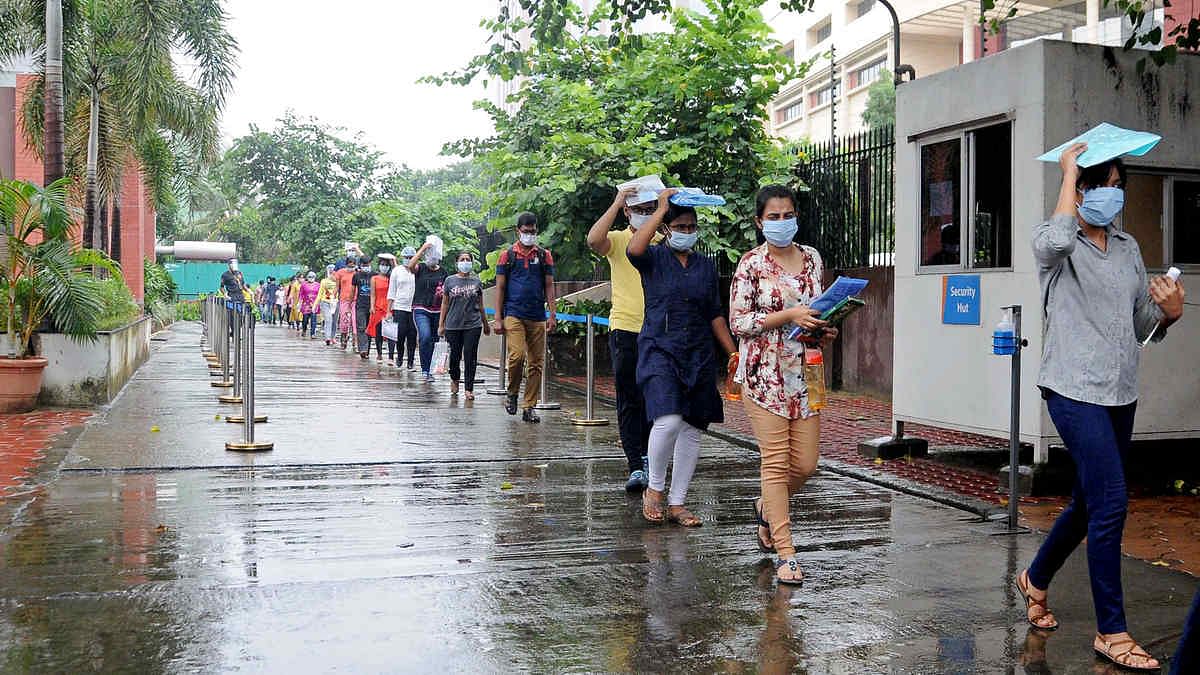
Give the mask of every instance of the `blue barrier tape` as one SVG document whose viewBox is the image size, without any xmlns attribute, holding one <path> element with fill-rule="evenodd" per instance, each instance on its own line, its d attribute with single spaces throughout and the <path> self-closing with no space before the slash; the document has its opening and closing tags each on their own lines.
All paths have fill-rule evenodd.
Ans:
<svg viewBox="0 0 1200 675">
<path fill-rule="evenodd" d="M 586 324 L 587 319 L 586 315 L 577 315 L 562 313 L 555 313 L 555 317 L 557 321 L 563 321 L 571 323 L 575 323 Z M 609 319 L 604 317 L 597 316 L 593 316 L 593 321 L 594 325 L 609 326 Z M 486 308 L 485 311 L 490 316 L 495 316 L 495 309 Z"/>
</svg>

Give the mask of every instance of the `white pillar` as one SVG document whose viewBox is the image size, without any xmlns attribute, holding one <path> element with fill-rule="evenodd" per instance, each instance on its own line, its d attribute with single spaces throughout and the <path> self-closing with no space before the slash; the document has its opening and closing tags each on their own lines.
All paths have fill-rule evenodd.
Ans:
<svg viewBox="0 0 1200 675">
<path fill-rule="evenodd" d="M 976 48 L 976 37 L 978 30 L 978 17 L 971 4 L 963 5 L 962 46 L 962 63 L 968 63 L 974 60 Z"/>
<path fill-rule="evenodd" d="M 1086 21 L 1088 42 L 1095 44 L 1099 41 L 1099 24 L 1101 0 L 1087 0 L 1086 9 Z"/>
</svg>

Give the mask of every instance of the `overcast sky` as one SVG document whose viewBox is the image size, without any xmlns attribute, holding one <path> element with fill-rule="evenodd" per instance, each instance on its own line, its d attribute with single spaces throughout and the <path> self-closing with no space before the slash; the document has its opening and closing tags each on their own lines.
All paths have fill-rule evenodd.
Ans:
<svg viewBox="0 0 1200 675">
<path fill-rule="evenodd" d="M 247 132 L 251 123 L 268 130 L 287 109 L 354 131 L 362 131 L 366 140 L 385 153 L 390 161 L 420 169 L 442 166 L 455 160 L 438 155 L 443 143 L 457 138 L 490 134 L 492 124 L 485 113 L 472 109 L 472 100 L 490 96 L 480 83 L 465 87 L 416 84 L 418 77 L 460 67 L 481 51 L 488 34 L 478 26 L 481 17 L 495 15 L 497 0 L 228 0 L 224 3 L 231 17 L 230 28 L 241 48 L 237 77 L 222 122 L 226 142 Z"/>
</svg>

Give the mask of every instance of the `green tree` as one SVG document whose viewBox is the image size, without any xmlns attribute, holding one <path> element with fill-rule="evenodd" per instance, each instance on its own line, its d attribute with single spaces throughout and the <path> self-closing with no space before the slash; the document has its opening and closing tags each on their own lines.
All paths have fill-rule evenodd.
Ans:
<svg viewBox="0 0 1200 675">
<path fill-rule="evenodd" d="M 513 115 L 487 102 L 476 103 L 491 115 L 497 132 L 490 138 L 464 140 L 448 145 L 447 152 L 475 158 L 491 183 L 486 208 L 498 215 L 489 222 L 492 229 L 512 227 L 516 213 L 527 210 L 538 214 L 544 240 L 556 253 L 563 276 L 589 275 L 594 264 L 585 242 L 587 228 L 611 201 L 615 185 L 637 175 L 658 173 L 670 184 L 698 187 L 724 195 L 730 203 L 719 209 L 703 210 L 702 239 L 710 248 L 735 253 L 753 243 L 753 194 L 764 181 L 786 180 L 793 156 L 765 132 L 766 107 L 782 85 L 804 73 L 782 55 L 753 0 L 708 0 L 709 16 L 679 9 L 670 15 L 673 30 L 664 34 L 607 36 L 600 29 L 605 10 L 586 17 L 570 2 L 559 7 L 568 28 L 557 35 L 557 41 L 530 44 L 516 57 L 502 49 L 474 60 L 462 71 L 428 79 L 439 84 L 469 81 L 480 74 L 526 72 L 531 75 L 514 100 L 520 107 Z"/>
<path fill-rule="evenodd" d="M 483 208 L 485 194 L 478 171 L 468 162 L 461 162 L 445 169 L 423 172 L 401 171 L 390 177 L 384 190 L 388 196 L 365 205 L 350 216 L 355 229 L 351 237 L 367 252 L 398 252 L 406 245 L 419 246 L 430 233 L 442 238 L 449 253 L 467 251 L 478 256 L 478 240 L 476 228 L 485 224 L 486 218 Z"/>
<path fill-rule="evenodd" d="M 896 125 L 895 124 L 896 102 L 895 97 L 895 85 L 890 77 L 882 77 L 869 87 L 866 107 L 862 115 L 863 122 L 872 130 Z"/>
</svg>

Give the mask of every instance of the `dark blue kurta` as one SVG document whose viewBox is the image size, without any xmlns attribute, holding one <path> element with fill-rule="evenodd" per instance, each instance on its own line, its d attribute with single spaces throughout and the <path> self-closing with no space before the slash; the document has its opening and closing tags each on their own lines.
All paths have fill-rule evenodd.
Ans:
<svg viewBox="0 0 1200 675">
<path fill-rule="evenodd" d="M 718 274 L 711 260 L 690 252 L 686 268 L 666 244 L 651 245 L 643 256 L 629 256 L 630 261 L 640 273 L 645 297 L 645 318 L 638 342 L 637 382 L 642 391 L 648 419 L 653 420 L 664 415 L 679 414 L 690 424 L 702 429 L 710 423 L 724 421 L 722 400 L 718 391 L 711 322 L 721 315 Z"/>
</svg>

